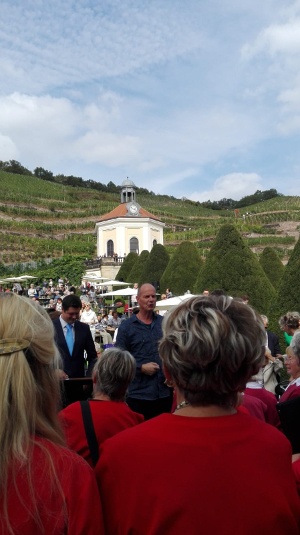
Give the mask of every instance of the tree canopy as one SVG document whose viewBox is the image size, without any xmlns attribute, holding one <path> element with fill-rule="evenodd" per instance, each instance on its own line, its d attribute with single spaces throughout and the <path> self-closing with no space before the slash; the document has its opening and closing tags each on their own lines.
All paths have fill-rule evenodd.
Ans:
<svg viewBox="0 0 300 535">
<path fill-rule="evenodd" d="M 140 278 L 146 262 L 150 254 L 148 250 L 143 250 L 137 259 L 137 260 L 133 265 L 132 269 L 127 277 L 126 282 L 134 283 L 139 281 Z"/>
<path fill-rule="evenodd" d="M 271 302 L 275 296 L 275 291 L 273 287 L 255 256 L 233 225 L 226 224 L 222 226 L 213 244 L 204 266 L 197 279 L 194 289 L 195 293 L 202 293 L 203 289 L 207 288 L 211 291 L 218 288 L 222 289 L 228 294 L 232 296 L 241 296 L 245 294 L 249 296 L 251 305 L 255 307 L 259 313 L 268 313 Z"/>
<path fill-rule="evenodd" d="M 196 247 L 192 242 L 184 241 L 177 247 L 175 252 L 169 262 L 160 280 L 161 291 L 164 292 L 166 288 L 170 288 L 173 294 L 180 295 L 188 290 L 193 291 L 194 285 L 200 270 L 203 266 L 203 262 Z"/>
<path fill-rule="evenodd" d="M 276 290 L 278 287 L 284 271 L 284 267 L 281 261 L 276 253 L 272 247 L 266 247 L 263 251 L 259 261 L 262 267 L 268 278 Z"/>
<path fill-rule="evenodd" d="M 121 265 L 121 266 L 115 278 L 115 280 L 121 281 L 128 282 L 127 279 L 130 272 L 133 266 L 137 261 L 138 259 L 138 255 L 137 257 L 136 253 L 130 252 L 126 257 Z"/>
<path fill-rule="evenodd" d="M 149 283 L 160 282 L 161 277 L 165 270 L 169 261 L 169 256 L 164 246 L 160 244 L 154 245 L 146 262 L 139 280 L 139 286 L 145 283 Z"/>
</svg>

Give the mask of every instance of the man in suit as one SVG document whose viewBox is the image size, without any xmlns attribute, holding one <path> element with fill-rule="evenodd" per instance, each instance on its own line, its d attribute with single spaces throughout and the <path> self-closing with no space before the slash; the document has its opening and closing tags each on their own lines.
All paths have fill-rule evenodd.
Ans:
<svg viewBox="0 0 300 535">
<path fill-rule="evenodd" d="M 266 343 L 266 344 L 270 351 L 273 358 L 281 358 L 281 349 L 279 343 L 279 339 L 277 335 L 273 333 L 268 330 L 268 323 L 269 321 L 267 316 L 263 315 L 261 315 L 266 331 L 267 338 Z"/>
<path fill-rule="evenodd" d="M 60 375 L 62 379 L 85 377 L 84 371 L 85 367 L 84 350 L 87 354 L 88 366 L 87 376 L 91 376 L 93 367 L 97 357 L 95 347 L 89 326 L 79 321 L 78 320 L 81 307 L 81 302 L 79 297 L 75 295 L 69 295 L 64 298 L 62 304 L 62 312 L 61 316 L 53 321 L 56 343 L 60 351 L 63 362 L 63 368 Z"/>
</svg>

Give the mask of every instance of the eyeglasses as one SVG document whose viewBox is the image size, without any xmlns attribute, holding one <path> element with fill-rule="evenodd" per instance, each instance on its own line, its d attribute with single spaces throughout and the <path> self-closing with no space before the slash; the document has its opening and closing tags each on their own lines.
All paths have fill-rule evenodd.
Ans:
<svg viewBox="0 0 300 535">
<path fill-rule="evenodd" d="M 292 360 L 298 358 L 295 356 L 288 356 L 285 358 L 285 362 L 291 362 Z"/>
</svg>

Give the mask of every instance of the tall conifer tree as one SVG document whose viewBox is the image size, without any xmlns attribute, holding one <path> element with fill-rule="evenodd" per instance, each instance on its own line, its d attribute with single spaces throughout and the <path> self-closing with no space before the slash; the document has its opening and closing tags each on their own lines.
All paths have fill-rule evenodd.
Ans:
<svg viewBox="0 0 300 535">
<path fill-rule="evenodd" d="M 203 263 L 198 250 L 192 242 L 186 241 L 180 244 L 176 249 L 166 268 L 160 281 L 161 292 L 165 292 L 166 288 L 170 288 L 174 296 L 175 295 L 180 295 L 188 290 L 193 291 L 194 285 L 200 270 L 203 265 Z"/>
<path fill-rule="evenodd" d="M 202 293 L 203 289 L 207 288 L 211 291 L 218 288 L 224 290 L 228 295 L 241 297 L 244 293 L 248 295 L 250 299 L 250 304 L 261 313 L 268 313 L 269 308 L 272 301 L 275 297 L 275 291 L 254 254 L 233 225 L 226 224 L 222 227 L 217 235 L 203 268 L 200 272 L 195 285 L 194 293 Z"/>
</svg>

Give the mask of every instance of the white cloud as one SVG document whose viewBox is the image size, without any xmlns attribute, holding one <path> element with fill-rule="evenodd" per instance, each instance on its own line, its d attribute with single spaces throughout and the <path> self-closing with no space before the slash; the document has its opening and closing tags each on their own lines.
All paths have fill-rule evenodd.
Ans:
<svg viewBox="0 0 300 535">
<path fill-rule="evenodd" d="M 0 160 L 4 161 L 18 158 L 18 151 L 14 143 L 10 138 L 10 137 L 6 135 L 2 135 L 0 131 Z"/>
<path fill-rule="evenodd" d="M 243 46 L 241 51 L 243 59 L 250 59 L 259 53 L 268 53 L 272 56 L 278 53 L 291 54 L 298 54 L 300 50 L 300 18 L 295 19 L 283 24 L 273 24 L 263 30 L 252 44 L 247 44 Z"/>
<path fill-rule="evenodd" d="M 156 193 L 162 193 L 169 195 L 174 195 L 174 190 L 170 187 L 184 180 L 199 175 L 199 170 L 195 168 L 189 168 L 179 172 L 160 176 L 158 172 L 157 174 L 158 176 L 153 180 L 151 182 L 151 187 L 148 188 L 152 190 Z"/>
<path fill-rule="evenodd" d="M 56 0 L 35 5 L 29 0 L 24 0 L 21 6 L 16 0 L 1 5 L 0 33 L 2 85 L 7 91 L 16 90 L 30 92 L 77 83 L 83 83 L 105 77 L 118 76 L 165 62 L 199 48 L 204 40 L 196 20 L 184 8 L 180 2 L 174 1 L 171 5 L 161 0 L 154 0 L 141 5 L 135 0 L 104 0 L 99 3 L 89 3 L 84 0 Z"/>
<path fill-rule="evenodd" d="M 231 198 L 235 200 L 239 200 L 246 195 L 253 194 L 258 189 L 262 189 L 262 179 L 257 173 L 232 173 L 220 177 L 215 181 L 211 190 L 203 191 L 196 191 L 188 197 L 192 200 L 203 202 L 208 200 L 215 201 L 220 200 L 223 198 Z"/>
</svg>

